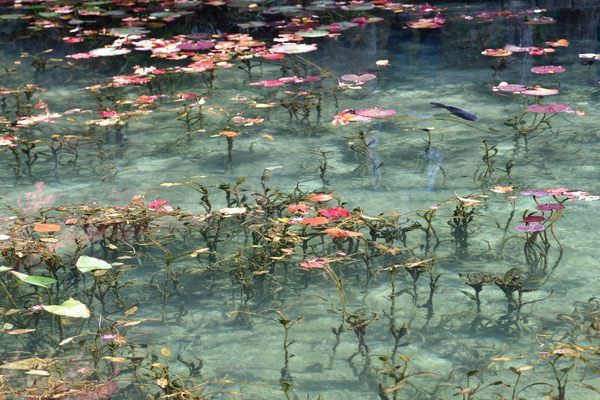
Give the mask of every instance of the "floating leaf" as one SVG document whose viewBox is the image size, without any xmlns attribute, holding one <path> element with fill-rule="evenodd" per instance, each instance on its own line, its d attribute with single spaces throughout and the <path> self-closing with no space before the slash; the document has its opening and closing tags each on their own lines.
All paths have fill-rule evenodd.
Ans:
<svg viewBox="0 0 600 400">
<path fill-rule="evenodd" d="M 40 233 L 52 233 L 60 231 L 61 227 L 59 224 L 43 223 L 38 223 L 34 225 L 34 231 Z"/>
<path fill-rule="evenodd" d="M 123 363 L 127 361 L 125 358 L 121 357 L 104 356 L 103 358 L 111 362 L 118 363 Z"/>
<path fill-rule="evenodd" d="M 29 275 L 15 271 L 10 271 L 10 273 L 17 277 L 21 281 L 35 286 L 46 287 L 51 284 L 56 283 L 55 279 L 46 277 Z"/>
<path fill-rule="evenodd" d="M 59 346 L 62 346 L 71 342 L 76 338 L 79 336 L 72 336 L 74 337 L 69 337 L 63 340 L 59 343 Z"/>
<path fill-rule="evenodd" d="M 128 316 L 133 314 L 138 311 L 138 307 L 136 306 L 132 306 L 132 307 L 125 311 L 124 314 Z"/>
<path fill-rule="evenodd" d="M 90 318 L 90 311 L 85 304 L 70 297 L 68 300 L 64 302 L 60 305 L 41 305 L 46 311 L 56 315 L 65 316 L 75 318 Z"/>
<path fill-rule="evenodd" d="M 322 37 L 329 35 L 329 32 L 325 30 L 305 30 L 303 31 L 298 31 L 296 34 L 299 36 L 311 38 Z"/>
<path fill-rule="evenodd" d="M 36 357 L 32 357 L 34 358 L 29 358 L 8 363 L 0 365 L 0 368 L 4 369 L 21 370 L 28 370 L 45 368 L 51 364 L 51 359 L 43 359 Z"/>
<path fill-rule="evenodd" d="M 116 56 L 126 54 L 131 52 L 131 50 L 123 48 L 105 47 L 106 48 L 102 48 L 94 49 L 88 52 L 91 56 L 96 57 L 101 57 Z"/>
<path fill-rule="evenodd" d="M 161 356 L 162 355 L 167 358 L 169 357 L 173 354 L 172 353 L 170 349 L 166 347 L 164 347 L 160 349 Z"/>
<path fill-rule="evenodd" d="M 12 270 L 13 269 L 5 266 L 0 266 L 0 272 L 4 272 Z"/>
<path fill-rule="evenodd" d="M 227 207 L 229 208 L 224 208 L 217 210 L 217 212 L 226 216 L 240 215 L 244 214 L 248 211 L 246 207 Z"/>
<path fill-rule="evenodd" d="M 38 376 L 50 376 L 50 373 L 44 370 L 33 369 L 25 372 L 26 374 Z"/>
<path fill-rule="evenodd" d="M 80 256 L 77 261 L 76 266 L 79 271 L 83 273 L 89 272 L 95 270 L 107 270 L 112 268 L 111 264 L 103 260 L 98 259 L 93 257 L 85 256 Z"/>
<path fill-rule="evenodd" d="M 44 237 L 39 239 L 41 242 L 48 243 L 58 243 L 59 241 L 58 239 L 51 237 Z"/>
<path fill-rule="evenodd" d="M 34 332 L 37 330 L 32 328 L 30 329 L 16 329 L 8 331 L 5 333 L 12 335 L 17 335 L 29 333 Z"/>
<path fill-rule="evenodd" d="M 196 250 L 190 254 L 190 257 L 196 257 L 200 254 L 202 254 L 207 252 L 211 249 L 207 248 L 201 248 Z"/>
</svg>

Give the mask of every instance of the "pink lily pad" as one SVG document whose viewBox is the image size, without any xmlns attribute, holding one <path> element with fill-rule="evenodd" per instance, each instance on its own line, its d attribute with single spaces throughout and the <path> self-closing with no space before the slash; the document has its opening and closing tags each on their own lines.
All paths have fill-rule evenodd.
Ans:
<svg viewBox="0 0 600 400">
<path fill-rule="evenodd" d="M 557 103 L 553 103 L 546 106 L 539 104 L 533 104 L 528 106 L 528 110 L 535 113 L 558 113 L 565 112 L 570 113 L 574 111 L 566 104 Z"/>
<path fill-rule="evenodd" d="M 565 68 L 561 66 L 549 65 L 545 66 L 540 66 L 531 68 L 531 72 L 532 72 L 536 74 L 552 74 L 561 73 L 565 72 Z"/>
<path fill-rule="evenodd" d="M 199 42 L 195 42 L 181 43 L 177 45 L 178 50 L 187 51 L 193 51 L 206 50 L 211 48 L 215 46 L 216 45 L 212 42 L 208 41 L 197 41 Z"/>
<path fill-rule="evenodd" d="M 520 224 L 516 226 L 515 227 L 516 230 L 522 232 L 530 233 L 539 232 L 545 230 L 545 226 L 542 224 L 536 223 L 532 223 L 534 224 Z"/>
<path fill-rule="evenodd" d="M 549 193 L 547 191 L 539 189 L 529 189 L 522 191 L 520 194 L 524 196 L 544 197 L 549 195 Z"/>
<path fill-rule="evenodd" d="M 493 91 L 498 91 L 516 93 L 520 93 L 528 89 L 523 85 L 517 84 L 509 84 L 505 82 L 501 82 L 498 86 L 493 86 Z"/>
<path fill-rule="evenodd" d="M 559 89 L 551 89 L 545 88 L 538 86 L 534 87 L 521 92 L 522 94 L 532 96 L 546 96 L 555 95 L 559 93 Z"/>
<path fill-rule="evenodd" d="M 528 223 L 539 223 L 544 221 L 546 219 L 542 216 L 538 215 L 529 215 L 531 216 L 524 217 L 522 220 L 523 222 Z"/>
<path fill-rule="evenodd" d="M 351 74 L 348 74 L 341 76 L 341 79 L 347 81 L 358 83 L 363 83 L 371 80 L 376 79 L 376 75 L 368 73 L 360 75 Z"/>
<path fill-rule="evenodd" d="M 559 203 L 549 203 L 545 204 L 539 204 L 535 207 L 540 211 L 559 211 L 563 209 L 564 209 L 564 205 L 563 205 Z"/>
<path fill-rule="evenodd" d="M 361 109 L 355 110 L 355 114 L 361 116 L 369 118 L 386 118 L 395 116 L 397 113 L 397 111 L 392 109 L 387 109 L 376 107 L 371 108 Z"/>
</svg>

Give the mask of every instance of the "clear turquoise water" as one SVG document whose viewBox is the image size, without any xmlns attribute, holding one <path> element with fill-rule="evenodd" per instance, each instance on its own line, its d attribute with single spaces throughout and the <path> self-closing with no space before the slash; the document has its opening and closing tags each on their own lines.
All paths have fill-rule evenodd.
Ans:
<svg viewBox="0 0 600 400">
<path fill-rule="evenodd" d="M 22 130 L 28 137 L 41 139 L 43 149 L 52 134 L 82 134 L 78 168 L 60 167 L 54 173 L 51 162 L 38 159 L 30 173 L 14 177 L 10 152 L 5 149 L 1 157 L 0 202 L 32 211 L 45 205 L 87 202 L 124 205 L 136 194 L 147 193 L 147 199 L 162 198 L 189 212 L 201 212 L 196 194 L 160 184 L 196 180 L 215 186 L 244 177 L 249 196 L 257 188 L 264 169 L 281 165 L 270 173 L 269 186 L 288 192 L 298 184 L 305 190 L 329 190 L 344 199 L 348 208 L 359 207 L 371 217 L 386 211 L 416 219 L 416 211 L 472 194 L 488 195 L 487 205 L 478 209 L 471 232 L 470 257 L 456 260 L 447 221 L 453 209 L 442 205 L 437 218 L 442 242 L 433 255 L 439 259 L 434 270 L 442 275 L 434 299 L 434 315 L 429 321 L 424 303 L 428 293 L 428 276 L 419 280 L 419 300 L 416 307 L 407 293 L 396 297 L 396 324 L 410 326 L 399 352 L 410 357 L 410 371 L 434 373 L 412 377 L 398 398 L 450 398 L 457 391 L 449 385 L 464 384 L 466 371 L 478 369 L 485 384 L 500 379 L 514 382 L 515 374 L 507 368 L 535 364 L 535 371 L 524 372 L 522 382 L 552 381 L 552 374 L 541 355 L 555 340 L 580 341 L 582 345 L 598 345 L 597 333 L 583 334 L 586 319 L 573 335 L 565 317 L 597 294 L 598 202 L 571 202 L 554 230 L 564 249 L 551 248 L 549 262 L 559 261 L 555 270 L 538 290 L 525 294 L 525 300 L 547 299 L 524 307 L 520 331 L 502 329 L 499 325 L 506 308 L 502 292 L 490 284 L 482 291 L 484 326 L 474 326 L 475 306 L 460 290 L 471 291 L 461 281 L 457 273 L 478 270 L 496 274 L 524 265 L 521 245 L 515 240 L 501 248 L 502 239 L 513 234 L 514 218 L 503 233 L 512 208 L 505 198 L 488 190 L 497 184 L 526 188 L 567 187 L 600 194 L 597 177 L 598 89 L 598 65 L 582 66 L 578 53 L 598 53 L 600 4 L 580 9 L 552 9 L 546 13 L 557 20 L 551 25 L 526 25 L 521 17 L 485 19 L 474 17 L 483 11 L 499 10 L 496 2 L 446 3 L 447 25 L 439 30 L 407 30 L 405 22 L 421 17 L 411 13 L 382 13 L 382 22 L 342 32 L 339 38 L 308 39 L 319 45 L 318 51 L 301 56 L 323 69 L 325 80 L 307 87 L 323 92 L 320 124 L 313 113 L 307 122 L 290 121 L 284 108 L 258 109 L 231 100 L 242 95 L 261 103 L 286 98 L 279 88 L 256 88 L 248 82 L 281 77 L 279 67 L 266 65 L 250 79 L 238 68 L 217 71 L 213 89 L 210 94 L 195 75 L 188 76 L 146 115 L 134 115 L 125 128 L 126 143 L 107 142 L 103 159 L 85 122 L 100 112 L 94 94 L 80 88 L 109 81 L 112 74 L 130 74 L 134 65 L 167 67 L 176 63 L 149 58 L 143 53 L 68 62 L 64 55 L 101 46 L 101 40 L 75 47 L 60 42 L 65 30 L 49 29 L 27 36 L 24 22 L 2 22 L 0 64 L 17 70 L 1 78 L 0 87 L 11 88 L 34 81 L 44 90 L 34 96 L 58 114 L 77 107 L 91 112 L 59 117 L 56 122 Z M 207 282 L 204 264 L 184 257 L 173 264 L 176 271 L 186 271 L 181 294 L 166 301 L 166 323 L 159 320 L 162 305 L 149 280 L 164 267 L 156 252 L 149 251 L 136 258 L 137 269 L 123 273 L 134 285 L 123 292 L 128 304 L 139 305 L 138 317 L 151 319 L 128 332 L 128 342 L 159 355 L 160 348 L 204 360 L 203 377 L 213 382 L 230 379 L 225 389 L 238 392 L 214 397 L 265 399 L 284 397 L 278 382 L 283 361 L 281 326 L 275 322 L 274 306 L 284 307 L 286 317 L 304 319 L 290 331 L 294 387 L 289 398 L 315 398 L 320 393 L 327 399 L 378 399 L 375 377 L 356 377 L 365 360 L 358 355 L 355 333 L 344 331 L 334 357 L 332 328 L 339 326 L 337 290 L 325 277 L 296 282 L 278 281 L 279 292 L 251 299 L 251 326 L 236 323 L 239 296 L 226 275 Z M 530 136 L 526 150 L 522 141 L 517 144 L 505 120 L 521 115 L 529 100 L 517 95 L 493 93 L 491 86 L 504 82 L 560 88 L 560 94 L 542 102 L 563 102 L 586 115 L 563 114 L 552 117 L 552 130 Z M 351 272 L 345 276 L 349 310 L 379 317 L 367 327 L 366 339 L 375 365 L 378 356 L 390 353 L 393 342 L 389 332 L 390 280 L 385 272 L 366 285 Z M 499 48 L 508 43 L 530 47 L 567 37 L 571 45 L 541 58 L 515 53 L 509 67 L 494 77 L 495 59 L 480 54 L 485 48 Z M 184 124 L 176 119 L 174 92 L 205 93 L 203 131 L 187 142 Z M 394 118 L 334 128 L 329 121 L 339 110 L 366 107 L 394 108 L 399 113 Z M 339 92 L 337 109 L 332 94 L 341 75 L 373 70 L 376 60 L 388 59 L 392 66 L 381 69 L 380 80 L 366 83 L 361 90 Z M 265 118 L 264 124 L 241 128 L 242 135 L 235 139 L 231 164 L 227 158 L 225 138 L 213 136 L 228 126 L 228 118 L 240 112 L 244 117 Z M 206 19 L 200 13 L 149 36 L 207 30 Z M 372 141 L 367 167 L 357 173 L 360 161 L 349 146 L 362 128 Z M 482 141 L 497 147 L 495 170 L 487 182 L 474 178 L 484 170 Z M 34 54 L 53 47 L 47 70 L 36 77 L 24 52 Z M 480 118 L 469 123 L 428 105 L 432 100 L 468 110 Z M 576 384 L 584 367 L 572 376 L 567 398 L 592 399 L 599 395 Z M 563 65 L 567 71 L 555 77 L 531 74 L 530 68 L 540 65 Z M 4 337 L 0 357 L 7 360 L 28 349 Z M 510 398 L 510 390 L 499 385 L 474 398 L 486 398 Z M 132 99 L 149 92 L 145 86 L 120 89 L 121 98 Z M 529 197 L 516 198 L 516 216 L 536 205 Z M 319 179 L 320 152 L 327 152 L 327 187 Z M 158 355 L 176 374 L 186 374 L 184 364 Z M 123 398 L 130 398 L 126 388 L 132 377 L 125 372 L 118 380 Z M 583 383 L 600 385 L 596 370 L 589 370 Z M 516 162 L 509 181 L 501 170 L 510 159 Z M 525 391 L 524 398 L 543 398 L 544 389 Z M 517 12 L 530 5 L 513 1 L 505 8 Z M 409 275 L 399 273 L 398 286 L 410 287 Z M 105 317 L 119 318 L 123 313 L 112 307 Z M 176 255 L 191 250 L 182 242 L 176 245 Z M 425 152 L 427 129 L 431 132 L 429 159 Z M 269 37 L 267 30 L 256 30 L 255 38 Z M 502 356 L 516 357 L 512 362 L 493 361 Z M 176 319 L 179 306 L 187 312 Z M 221 194 L 214 202 L 223 206 Z"/>
</svg>

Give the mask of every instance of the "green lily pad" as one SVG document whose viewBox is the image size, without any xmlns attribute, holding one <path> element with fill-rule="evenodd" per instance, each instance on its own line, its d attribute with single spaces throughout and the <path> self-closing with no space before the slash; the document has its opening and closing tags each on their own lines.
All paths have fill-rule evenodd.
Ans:
<svg viewBox="0 0 600 400">
<path fill-rule="evenodd" d="M 45 18 L 49 19 L 59 17 L 57 16 L 61 15 L 55 12 L 40 12 L 39 15 L 40 16 L 44 18 Z"/>
<path fill-rule="evenodd" d="M 112 268 L 112 265 L 105 261 L 93 257 L 85 256 L 80 256 L 77 261 L 76 266 L 79 271 L 83 273 L 89 272 L 95 270 L 107 270 Z"/>
<path fill-rule="evenodd" d="M 2 14 L 4 15 L 0 15 L 0 19 L 7 20 L 15 20 L 24 18 L 26 16 L 23 14 Z"/>
<path fill-rule="evenodd" d="M 56 283 L 55 279 L 39 276 L 35 276 L 22 273 L 15 271 L 11 271 L 9 272 L 23 282 L 31 285 L 43 287 L 47 287 L 52 284 Z"/>
<path fill-rule="evenodd" d="M 144 28 L 140 27 L 124 27 L 120 28 L 111 28 L 109 31 L 111 35 L 116 36 L 125 37 L 131 35 L 141 35 L 149 33 L 150 31 Z"/>
<path fill-rule="evenodd" d="M 303 31 L 299 31 L 295 33 L 299 36 L 311 38 L 322 37 L 329 35 L 329 32 L 325 30 L 307 30 Z"/>
<path fill-rule="evenodd" d="M 52 314 L 74 318 L 89 318 L 91 314 L 87 306 L 79 301 L 72 298 L 70 298 L 64 302 L 60 305 L 42 305 L 43 309 Z"/>
</svg>

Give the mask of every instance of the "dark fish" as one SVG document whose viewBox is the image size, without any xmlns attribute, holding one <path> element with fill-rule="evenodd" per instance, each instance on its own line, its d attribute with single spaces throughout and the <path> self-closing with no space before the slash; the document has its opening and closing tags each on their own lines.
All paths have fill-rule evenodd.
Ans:
<svg viewBox="0 0 600 400">
<path fill-rule="evenodd" d="M 429 103 L 435 108 L 443 108 L 445 109 L 454 115 L 463 119 L 471 121 L 475 121 L 479 118 L 474 114 L 469 112 L 452 106 L 448 106 L 440 103 L 433 102 Z"/>
</svg>

